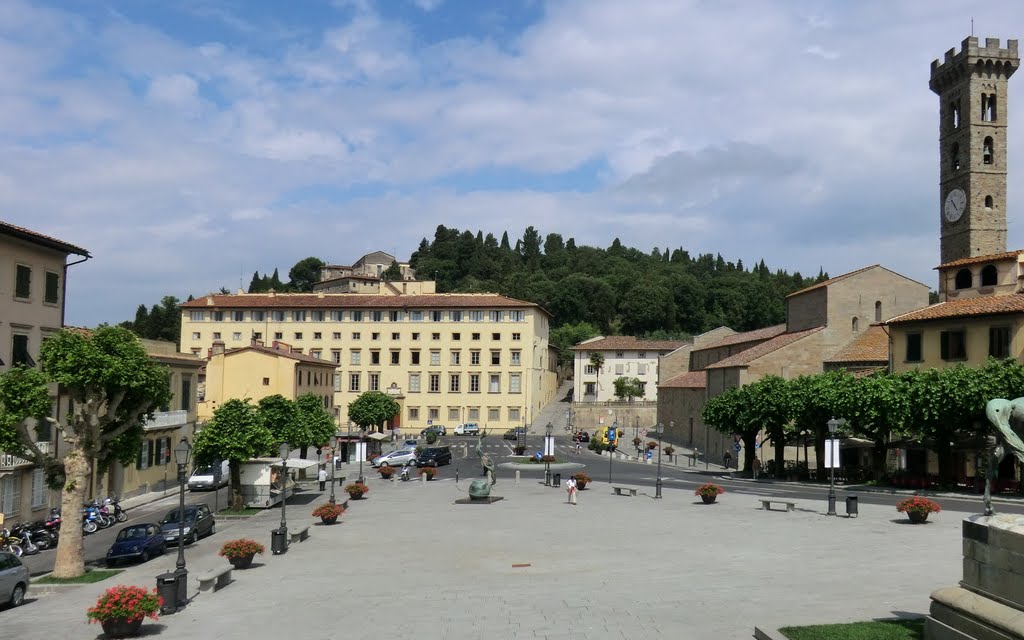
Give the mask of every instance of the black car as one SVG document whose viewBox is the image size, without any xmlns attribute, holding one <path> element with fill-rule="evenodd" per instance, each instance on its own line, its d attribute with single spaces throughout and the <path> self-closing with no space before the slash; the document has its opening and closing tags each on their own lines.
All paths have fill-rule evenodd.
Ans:
<svg viewBox="0 0 1024 640">
<path fill-rule="evenodd" d="M 192 544 L 202 537 L 216 533 L 216 525 L 215 518 L 206 504 L 199 504 L 195 505 L 185 505 L 185 511 L 183 536 L 186 544 Z M 166 543 L 172 543 L 177 544 L 179 532 L 179 513 L 177 507 L 166 514 L 160 522 L 162 535 Z"/>
<path fill-rule="evenodd" d="M 590 441 L 590 437 L 587 431 L 582 431 L 578 433 L 578 438 L 580 442 L 586 443 Z"/>
<path fill-rule="evenodd" d="M 521 436 L 525 437 L 527 433 L 527 429 L 521 427 L 518 427 L 507 430 L 502 437 L 507 440 L 517 440 Z"/>
<path fill-rule="evenodd" d="M 428 466 L 435 467 L 447 464 L 451 464 L 452 458 L 450 447 L 446 446 L 440 446 L 436 447 L 426 447 L 416 459 L 416 466 L 421 467 Z"/>
</svg>

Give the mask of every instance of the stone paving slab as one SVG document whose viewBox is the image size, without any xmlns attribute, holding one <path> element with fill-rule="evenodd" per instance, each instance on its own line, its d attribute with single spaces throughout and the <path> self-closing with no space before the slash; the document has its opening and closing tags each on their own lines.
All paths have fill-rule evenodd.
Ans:
<svg viewBox="0 0 1024 640">
<path fill-rule="evenodd" d="M 372 477 L 366 500 L 352 501 L 339 526 L 312 526 L 310 539 L 281 556 L 269 555 L 269 531 L 277 525 L 281 513 L 274 509 L 244 521 L 218 525 L 218 535 L 186 550 L 191 573 L 190 595 L 197 595 L 195 575 L 226 561 L 215 555 L 221 541 L 245 535 L 268 545 L 256 568 L 234 572 L 235 582 L 218 592 L 199 594 L 185 610 L 144 625 L 148 637 L 217 639 L 430 637 L 458 639 L 545 639 L 750 638 L 754 628 L 860 620 L 906 614 L 925 615 L 932 589 L 957 584 L 961 569 L 961 513 L 945 510 L 923 525 L 911 525 L 891 507 L 862 504 L 859 519 L 823 516 L 823 501 L 797 500 L 797 512 L 762 512 L 753 496 L 725 493 L 715 505 L 704 505 L 689 491 L 665 488 L 663 500 L 652 499 L 653 489 L 642 489 L 639 497 L 627 500 L 612 495 L 606 483 L 596 482 L 579 494 L 579 507 L 566 505 L 566 492 L 527 481 L 517 484 L 502 479 L 493 492 L 506 498 L 490 506 L 455 506 L 469 485 L 449 478 L 431 482 L 388 483 Z M 6 637 L 95 638 L 100 628 L 86 626 L 84 611 L 108 585 L 101 583 L 38 598 L 18 609 L 0 612 L 0 621 Z M 174 564 L 174 553 L 129 570 L 114 581 L 152 586 L 156 575 Z M 312 504 L 288 507 L 290 525 L 309 525 Z"/>
</svg>

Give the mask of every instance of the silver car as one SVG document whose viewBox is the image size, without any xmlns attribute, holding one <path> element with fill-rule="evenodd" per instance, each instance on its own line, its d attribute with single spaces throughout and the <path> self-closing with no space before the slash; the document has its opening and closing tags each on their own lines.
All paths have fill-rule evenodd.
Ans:
<svg viewBox="0 0 1024 640">
<path fill-rule="evenodd" d="M 401 449 L 387 453 L 372 460 L 372 466 L 376 468 L 383 465 L 396 466 L 401 466 L 408 464 L 415 466 L 416 454 L 414 450 Z"/>
<path fill-rule="evenodd" d="M 15 554 L 8 552 L 0 552 L 0 604 L 6 604 L 12 607 L 19 606 L 23 602 L 30 583 L 30 575 L 29 571 Z"/>
</svg>

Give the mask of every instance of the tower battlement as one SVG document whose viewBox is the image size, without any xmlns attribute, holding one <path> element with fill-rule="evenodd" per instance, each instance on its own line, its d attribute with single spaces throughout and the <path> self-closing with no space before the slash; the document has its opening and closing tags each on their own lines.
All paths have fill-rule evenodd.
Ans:
<svg viewBox="0 0 1024 640">
<path fill-rule="evenodd" d="M 946 51 L 943 62 L 937 59 L 932 61 L 929 88 L 936 93 L 940 93 L 949 87 L 963 80 L 967 74 L 977 72 L 1009 78 L 1019 66 L 1018 41 L 1014 39 L 1006 40 L 1006 48 L 1000 48 L 1000 38 L 985 38 L 985 47 L 979 47 L 979 38 L 969 36 L 962 41 L 960 53 L 954 47 Z"/>
</svg>

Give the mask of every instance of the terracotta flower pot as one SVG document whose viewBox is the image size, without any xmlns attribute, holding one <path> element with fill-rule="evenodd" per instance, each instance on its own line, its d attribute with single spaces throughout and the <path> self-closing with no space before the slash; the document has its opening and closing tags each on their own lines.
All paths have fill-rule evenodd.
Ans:
<svg viewBox="0 0 1024 640">
<path fill-rule="evenodd" d="M 908 511 L 907 514 L 911 522 L 915 524 L 920 524 L 926 522 L 928 516 L 928 512 Z"/>
<path fill-rule="evenodd" d="M 704 504 L 710 504 L 715 502 L 717 498 L 717 494 L 701 494 L 701 498 Z"/>
<path fill-rule="evenodd" d="M 101 625 L 107 638 L 114 639 L 135 637 L 139 635 L 144 618 L 140 618 L 129 621 L 122 619 L 113 619 L 101 621 Z"/>
</svg>

